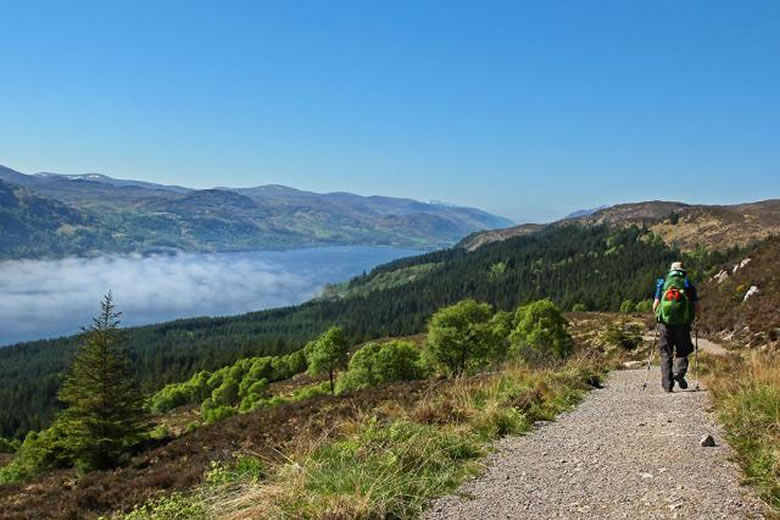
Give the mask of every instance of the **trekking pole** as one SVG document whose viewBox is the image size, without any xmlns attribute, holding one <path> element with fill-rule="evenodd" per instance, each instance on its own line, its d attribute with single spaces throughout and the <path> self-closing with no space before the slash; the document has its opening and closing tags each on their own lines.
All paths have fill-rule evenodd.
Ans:
<svg viewBox="0 0 780 520">
<path fill-rule="evenodd" d="M 651 362 L 654 354 L 655 348 L 656 343 L 658 335 L 658 325 L 656 322 L 655 332 L 653 340 L 651 347 L 649 351 L 647 362 L 646 375 L 645 380 L 641 389 L 645 391 L 648 383 L 651 367 Z"/>
<path fill-rule="evenodd" d="M 700 388 L 699 382 L 698 365 L 698 320 L 694 324 L 695 339 L 694 348 L 694 369 L 695 385 L 695 389 L 697 392 Z"/>
</svg>

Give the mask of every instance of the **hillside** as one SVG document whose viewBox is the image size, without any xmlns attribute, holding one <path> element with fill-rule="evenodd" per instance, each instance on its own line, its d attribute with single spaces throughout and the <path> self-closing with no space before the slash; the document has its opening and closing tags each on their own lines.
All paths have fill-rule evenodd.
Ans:
<svg viewBox="0 0 780 520">
<path fill-rule="evenodd" d="M 715 274 L 703 283 L 700 291 L 704 310 L 701 327 L 703 332 L 715 335 L 724 340 L 738 344 L 747 344 L 753 347 L 764 347 L 772 344 L 777 345 L 780 338 L 780 270 L 780 237 L 775 236 L 717 265 Z"/>
<path fill-rule="evenodd" d="M 222 318 L 197 318 L 129 329 L 130 344 L 136 358 L 136 369 L 147 391 L 171 382 L 182 381 L 200 370 L 211 370 L 245 356 L 282 354 L 300 348 L 309 338 L 334 322 L 343 326 L 354 342 L 377 337 L 420 333 L 435 309 L 470 296 L 505 310 L 532 300 L 549 297 L 568 310 L 577 302 L 593 310 L 617 310 L 625 299 L 637 301 L 651 297 L 655 279 L 679 254 L 635 229 L 612 231 L 604 226 L 584 227 L 573 225 L 552 227 L 533 234 L 489 244 L 470 254 L 458 247 L 401 260 L 380 267 L 329 293 L 327 298 L 297 306 Z M 56 408 L 54 395 L 59 375 L 77 337 L 31 342 L 0 349 L 0 436 L 20 436 L 30 429 L 38 429 L 49 423 Z"/>
<path fill-rule="evenodd" d="M 736 246 L 746 246 L 771 235 L 780 233 L 780 198 L 758 202 L 726 206 L 684 204 L 679 202 L 653 201 L 617 205 L 571 217 L 549 224 L 555 226 L 574 221 L 587 225 L 634 226 L 646 227 L 662 238 L 666 243 L 685 251 L 692 251 L 700 247 L 712 250 L 721 250 Z M 543 226 L 536 224 L 524 224 L 519 226 L 476 233 L 463 240 L 460 245 L 468 250 L 473 250 L 483 245 L 536 231 Z"/>
<path fill-rule="evenodd" d="M 427 249 L 450 246 L 473 231 L 506 226 L 510 221 L 477 209 L 419 202 L 412 200 L 378 196 L 366 197 L 345 193 L 317 194 L 274 185 L 251 188 L 223 188 L 197 190 L 138 181 L 114 179 L 100 174 L 65 175 L 50 173 L 28 175 L 0 166 L 0 180 L 23 187 L 40 198 L 56 201 L 90 217 L 90 233 L 114 237 L 114 242 L 93 241 L 91 249 L 74 247 L 67 249 L 83 254 L 138 252 L 142 253 L 169 250 L 204 252 L 292 248 L 334 245 L 380 245 Z M 62 256 L 60 249 L 47 250 L 42 246 L 35 256 Z M 10 253 L 4 252 L 5 258 L 15 258 Z M 57 221 L 49 224 L 56 229 Z"/>
<path fill-rule="evenodd" d="M 117 248 L 118 244 L 107 231 L 96 231 L 96 219 L 88 213 L 71 208 L 60 202 L 39 197 L 24 188 L 10 184 L 0 180 L 0 259 L 43 256 L 50 254 L 61 256 L 72 254 L 82 254 L 98 247 Z"/>
</svg>

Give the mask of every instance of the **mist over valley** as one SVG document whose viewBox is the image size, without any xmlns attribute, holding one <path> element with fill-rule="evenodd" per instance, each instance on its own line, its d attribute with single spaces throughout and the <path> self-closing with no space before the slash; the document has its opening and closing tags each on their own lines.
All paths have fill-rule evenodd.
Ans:
<svg viewBox="0 0 780 520">
<path fill-rule="evenodd" d="M 301 303 L 317 295 L 326 283 L 342 281 L 380 264 L 402 257 L 417 254 L 417 250 L 382 247 L 355 246 L 299 249 L 295 250 L 233 253 L 161 255 L 121 255 L 92 258 L 68 258 L 56 260 L 13 260 L 0 262 L 0 346 L 21 341 L 78 333 L 81 326 L 88 326 L 102 295 L 111 290 L 122 313 L 122 324 L 126 326 L 145 324 L 192 316 L 234 314 Z"/>
</svg>

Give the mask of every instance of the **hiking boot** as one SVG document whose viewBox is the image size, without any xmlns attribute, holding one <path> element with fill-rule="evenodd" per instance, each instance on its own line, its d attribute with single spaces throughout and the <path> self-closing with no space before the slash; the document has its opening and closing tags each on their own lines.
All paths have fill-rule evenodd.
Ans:
<svg viewBox="0 0 780 520">
<path fill-rule="evenodd" d="M 673 393 L 673 387 L 665 387 L 664 390 L 667 393 Z"/>
<path fill-rule="evenodd" d="M 674 380 L 678 383 L 679 387 L 684 390 L 688 388 L 688 385 L 683 374 L 678 374 L 673 376 Z"/>
</svg>

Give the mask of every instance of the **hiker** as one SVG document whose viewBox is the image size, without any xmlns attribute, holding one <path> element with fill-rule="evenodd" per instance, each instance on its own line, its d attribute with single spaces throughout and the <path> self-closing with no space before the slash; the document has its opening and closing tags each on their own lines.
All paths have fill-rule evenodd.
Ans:
<svg viewBox="0 0 780 520">
<path fill-rule="evenodd" d="M 671 264 L 670 270 L 665 279 L 661 278 L 657 283 L 653 307 L 657 322 L 661 363 L 662 385 L 666 392 L 672 392 L 675 382 L 683 389 L 687 389 L 688 385 L 685 377 L 688 366 L 688 356 L 694 349 L 690 334 L 692 323 L 699 317 L 700 309 L 696 289 L 689 280 L 682 263 L 678 261 Z"/>
</svg>

